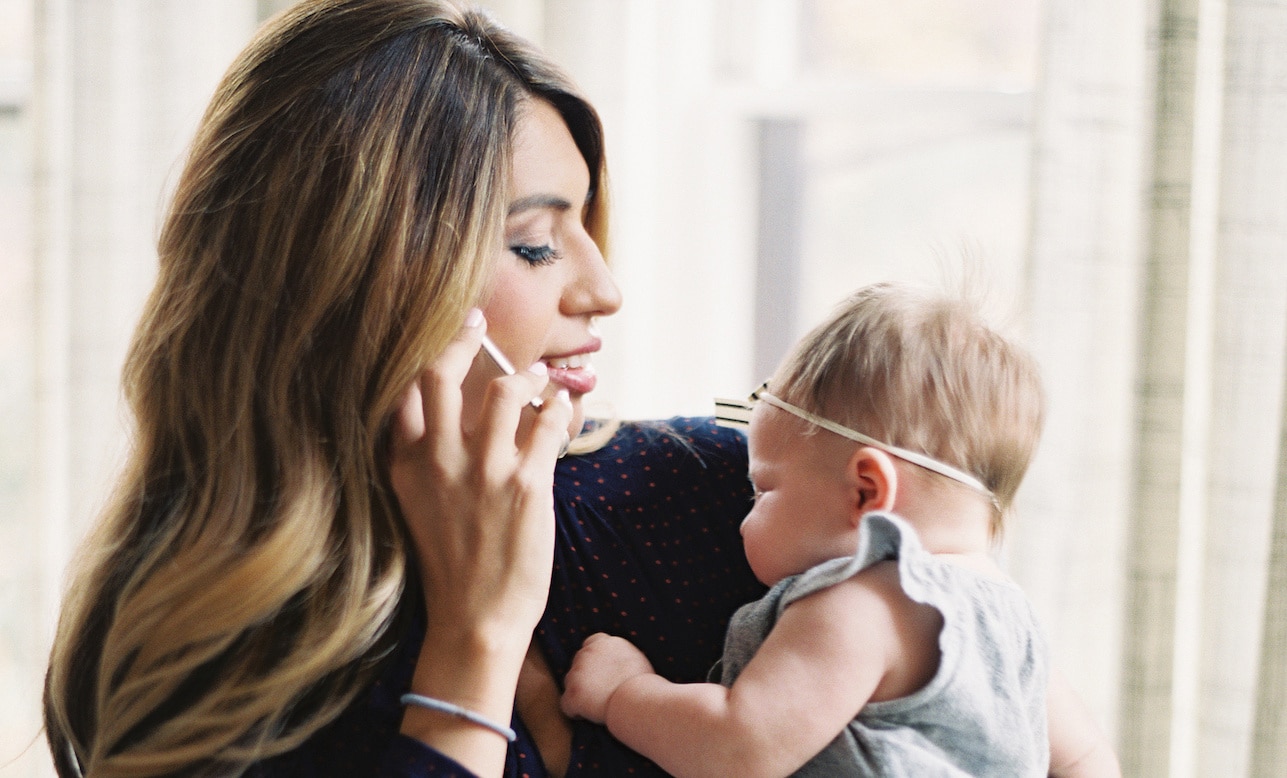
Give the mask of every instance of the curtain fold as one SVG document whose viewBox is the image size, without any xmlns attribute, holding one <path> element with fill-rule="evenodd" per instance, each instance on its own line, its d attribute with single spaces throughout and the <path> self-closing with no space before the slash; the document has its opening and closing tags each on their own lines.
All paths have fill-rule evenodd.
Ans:
<svg viewBox="0 0 1287 778">
<path fill-rule="evenodd" d="M 1031 349 L 1041 365 L 1048 398 L 1047 429 L 1017 503 L 1019 518 L 1007 540 L 1010 570 L 1031 596 L 1048 629 L 1054 658 L 1106 728 L 1115 730 L 1122 665 L 1125 544 L 1132 491 L 1135 368 L 1143 219 L 1139 205 L 1150 117 L 1144 109 L 1148 87 L 1143 42 L 1148 25 L 1142 4 L 1107 1 L 1053 0 L 1046 7 L 1042 79 L 1038 85 L 1030 200 L 1030 246 L 1026 281 Z"/>
<path fill-rule="evenodd" d="M 1276 494 L 1271 542 L 1269 552 L 1268 585 L 1264 611 L 1251 774 L 1256 777 L 1279 775 L 1287 761 L 1287 411 L 1283 411 L 1280 426 Z M 1287 391 L 1283 402 L 1287 405 Z"/>
<path fill-rule="evenodd" d="M 1126 775 L 1282 775 L 1287 672 L 1284 527 L 1283 417 L 1287 311 L 1287 2 L 1184 0 L 1123 4 L 1114 30 L 1101 4 L 1051 0 L 1037 132 L 1030 286 L 1034 340 L 1051 386 L 1051 423 L 1027 511 L 1036 523 L 1051 522 L 1042 541 L 1022 537 L 1013 550 L 1018 575 L 1040 595 L 1072 606 L 1055 618 L 1054 650 L 1069 656 L 1091 703 L 1117 711 L 1115 730 Z M 1117 565 L 1125 577 L 1120 630 L 1100 630 L 1112 607 L 1084 584 L 1099 554 L 1101 568 Z M 1055 563 L 1051 546 L 1069 541 L 1078 575 L 1032 574 L 1030 568 Z M 1118 680 L 1106 701 L 1088 670 L 1097 666 Z M 1076 541 L 1076 533 L 1089 531 L 1093 550 Z M 1117 285 L 1127 285 L 1134 299 L 1122 300 Z M 1113 429 L 1129 430 L 1125 442 L 1113 437 Z M 1117 665 L 1106 643 L 1121 647 Z M 1140 241 L 1127 225 L 1138 217 Z"/>
<path fill-rule="evenodd" d="M 1138 369 L 1134 392 L 1137 410 L 1133 492 L 1127 543 L 1126 623 L 1122 662 L 1120 757 L 1127 775 L 1167 775 L 1170 758 L 1177 589 L 1179 575 L 1185 443 L 1189 433 L 1184 424 L 1189 326 L 1190 214 L 1192 205 L 1194 124 L 1199 13 L 1198 0 L 1167 0 L 1159 6 L 1159 18 L 1150 27 L 1151 50 L 1156 52 L 1151 100 L 1153 119 L 1144 187 L 1145 237 L 1142 281 Z"/>
<path fill-rule="evenodd" d="M 1215 279 L 1211 424 L 1202 626 L 1197 775 L 1248 775 L 1260 657 L 1262 621 L 1268 576 L 1270 530 L 1277 464 L 1287 322 L 1287 2 L 1229 1 L 1226 8 L 1219 194 Z"/>
<path fill-rule="evenodd" d="M 41 684 L 69 560 L 78 541 L 105 497 L 125 443 L 119 384 L 124 352 L 156 268 L 155 236 L 167 189 L 216 82 L 257 23 L 255 0 L 35 0 L 31 112 L 20 116 L 32 139 L 31 158 L 32 245 L 29 256 L 3 256 L 4 263 L 31 263 L 31 364 L 14 366 L 14 374 L 32 382 L 30 438 L 13 446 L 30 452 L 30 477 L 22 484 L 24 535 L 31 543 L 13 558 L 28 569 L 29 598 L 6 592 L 12 618 L 22 621 L 7 647 L 22 662 L 22 685 L 0 685 L 14 694 L 0 715 L 0 737 L 20 732 L 17 748 L 0 750 L 0 773 L 12 766 L 15 775 L 49 775 L 39 721 Z M 9 668 L 0 657 L 0 682 L 10 682 Z"/>
</svg>

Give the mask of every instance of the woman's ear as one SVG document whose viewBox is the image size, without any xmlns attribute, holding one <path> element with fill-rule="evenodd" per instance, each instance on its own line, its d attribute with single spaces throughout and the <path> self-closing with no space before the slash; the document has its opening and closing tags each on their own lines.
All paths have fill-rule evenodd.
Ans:
<svg viewBox="0 0 1287 778">
<path fill-rule="evenodd" d="M 898 479 L 896 467 L 891 456 L 885 452 L 869 446 L 859 446 L 851 456 L 846 473 L 854 488 L 854 498 L 851 506 L 852 520 L 856 526 L 862 515 L 872 511 L 889 511 L 893 509 L 897 495 Z"/>
</svg>

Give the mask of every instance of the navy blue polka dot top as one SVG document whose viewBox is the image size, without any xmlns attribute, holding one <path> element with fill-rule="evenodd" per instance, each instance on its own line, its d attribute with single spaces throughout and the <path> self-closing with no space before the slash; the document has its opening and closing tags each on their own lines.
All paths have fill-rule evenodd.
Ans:
<svg viewBox="0 0 1287 778">
<path fill-rule="evenodd" d="M 727 623 L 735 608 L 764 594 L 745 560 L 738 528 L 750 505 L 745 442 L 741 433 L 717 427 L 709 418 L 676 418 L 663 423 L 625 424 L 599 452 L 562 459 L 556 468 L 555 503 L 558 535 L 549 601 L 535 636 L 555 677 L 562 679 L 585 636 L 602 631 L 628 638 L 644 652 L 660 674 L 676 682 L 703 681 L 720 656 Z M 343 714 L 294 751 L 251 769 L 251 775 L 275 778 L 290 776 L 472 776 L 468 770 L 414 739 L 398 733 L 402 715 L 399 695 L 408 690 L 423 632 L 422 620 L 409 631 L 382 677 Z M 567 776 L 665 776 L 661 769 L 618 743 L 603 727 L 577 720 Z M 505 778 L 535 778 L 548 775 L 522 721 L 516 716 L 512 724 L 519 738 L 509 749 Z"/>
</svg>

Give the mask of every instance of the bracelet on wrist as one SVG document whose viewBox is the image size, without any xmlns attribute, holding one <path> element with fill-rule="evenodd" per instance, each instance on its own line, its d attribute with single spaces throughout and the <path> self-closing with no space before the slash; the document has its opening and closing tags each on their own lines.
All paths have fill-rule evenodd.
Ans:
<svg viewBox="0 0 1287 778">
<path fill-rule="evenodd" d="M 401 696 L 400 701 L 403 705 L 410 705 L 446 714 L 492 731 L 504 737 L 508 742 L 513 743 L 517 736 L 513 729 L 495 722 L 479 714 L 449 702 L 413 693 L 406 693 Z"/>
</svg>

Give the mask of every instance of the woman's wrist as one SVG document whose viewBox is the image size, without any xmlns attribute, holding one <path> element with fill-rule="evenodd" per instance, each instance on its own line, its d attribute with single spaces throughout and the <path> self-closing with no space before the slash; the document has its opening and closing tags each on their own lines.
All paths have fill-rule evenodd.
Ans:
<svg viewBox="0 0 1287 778">
<path fill-rule="evenodd" d="M 506 721 L 513 702 L 519 674 L 530 640 L 530 634 L 523 637 L 471 629 L 459 630 L 434 629 L 431 625 L 421 646 L 410 688 L 405 691 L 441 699 L 473 709 L 484 707 L 495 717 L 498 707 L 505 707 Z"/>
<path fill-rule="evenodd" d="M 406 693 L 401 696 L 400 701 L 404 706 L 413 706 L 456 718 L 495 733 L 511 743 L 516 741 L 516 734 L 512 728 L 453 703 L 412 693 Z"/>
<path fill-rule="evenodd" d="M 430 628 L 423 641 L 410 688 L 401 691 L 442 702 L 502 727 L 511 723 L 518 677 L 526 648 L 516 637 L 470 629 L 460 630 Z M 480 775 L 500 774 L 508 743 L 493 729 L 481 726 L 467 718 L 416 705 L 404 707 L 400 731 L 447 755 Z"/>
</svg>

